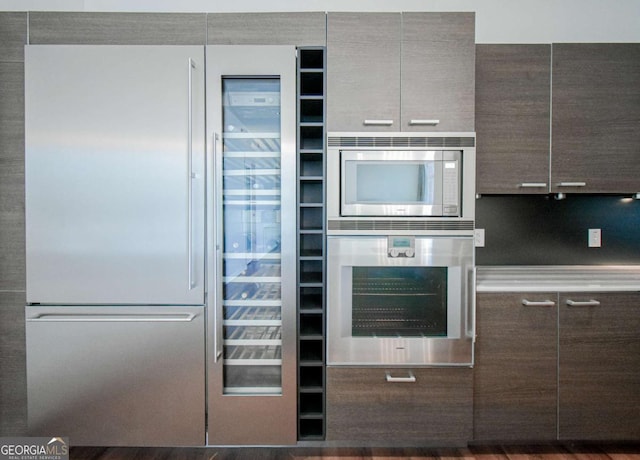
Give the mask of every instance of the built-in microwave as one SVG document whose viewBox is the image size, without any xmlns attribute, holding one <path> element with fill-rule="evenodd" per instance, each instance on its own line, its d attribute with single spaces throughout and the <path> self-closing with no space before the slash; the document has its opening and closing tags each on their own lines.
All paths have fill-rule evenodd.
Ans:
<svg viewBox="0 0 640 460">
<path fill-rule="evenodd" d="M 440 230 L 444 232 L 473 231 L 475 208 L 475 133 L 338 133 L 327 133 L 327 229 L 329 234 L 354 234 L 363 230 L 375 233 L 401 231 L 415 232 Z"/>
<path fill-rule="evenodd" d="M 340 208 L 342 216 L 449 216 L 458 217 L 461 212 L 461 185 L 462 155 L 461 151 L 424 150 L 345 150 L 340 153 Z"/>
</svg>

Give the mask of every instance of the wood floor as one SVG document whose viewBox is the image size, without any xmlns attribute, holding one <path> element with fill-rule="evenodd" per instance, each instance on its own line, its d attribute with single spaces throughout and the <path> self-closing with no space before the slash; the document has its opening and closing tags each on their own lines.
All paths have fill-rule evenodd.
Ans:
<svg viewBox="0 0 640 460">
<path fill-rule="evenodd" d="M 473 446 L 459 449 L 443 448 L 323 448 L 304 447 L 284 448 L 124 448 L 72 447 L 70 453 L 70 459 L 95 460 L 258 460 L 366 460 L 370 459 L 383 460 L 405 459 L 454 460 L 640 460 L 640 444 L 554 444 L 552 445 L 531 445 Z"/>
</svg>

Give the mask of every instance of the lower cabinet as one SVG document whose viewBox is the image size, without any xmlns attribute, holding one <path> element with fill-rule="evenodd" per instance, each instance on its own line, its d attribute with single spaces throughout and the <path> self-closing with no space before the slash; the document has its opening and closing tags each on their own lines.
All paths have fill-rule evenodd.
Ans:
<svg viewBox="0 0 640 460">
<path fill-rule="evenodd" d="M 640 292 L 626 293 L 573 293 L 560 295 L 559 314 L 559 438 L 563 440 L 579 439 L 598 440 L 640 440 Z"/>
<path fill-rule="evenodd" d="M 425 444 L 454 445 L 465 445 L 472 437 L 473 370 L 468 368 L 431 368 L 409 369 L 355 368 L 329 367 L 327 371 L 327 441 L 357 442 L 361 441 L 386 443 L 413 442 Z"/>
<path fill-rule="evenodd" d="M 474 385 L 474 441 L 615 440 L 640 441 L 640 292 L 573 292 L 521 293 L 478 293 L 477 298 L 477 334 Z"/>
<path fill-rule="evenodd" d="M 555 440 L 557 435 L 556 419 L 557 413 L 557 293 L 494 293 L 477 295 L 477 333 L 474 380 L 474 439 L 483 441 L 540 440 Z"/>
</svg>

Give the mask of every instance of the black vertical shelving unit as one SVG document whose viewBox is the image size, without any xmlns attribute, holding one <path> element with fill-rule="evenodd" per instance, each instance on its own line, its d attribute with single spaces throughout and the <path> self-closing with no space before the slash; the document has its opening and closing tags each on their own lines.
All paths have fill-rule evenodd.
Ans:
<svg viewBox="0 0 640 460">
<path fill-rule="evenodd" d="M 309 47 L 298 50 L 298 233 L 298 440 L 323 440 L 325 436 L 325 268 L 326 239 L 325 234 L 325 48 Z"/>
</svg>

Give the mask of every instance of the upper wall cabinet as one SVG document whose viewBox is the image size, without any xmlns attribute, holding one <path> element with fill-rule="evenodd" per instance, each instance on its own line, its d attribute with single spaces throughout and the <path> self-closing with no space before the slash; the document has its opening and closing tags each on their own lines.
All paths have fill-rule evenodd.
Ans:
<svg viewBox="0 0 640 460">
<path fill-rule="evenodd" d="M 207 15 L 207 44 L 212 45 L 283 45 L 306 46 L 325 46 L 326 40 L 326 17 L 324 12 L 298 12 L 296 13 L 216 13 Z"/>
<path fill-rule="evenodd" d="M 551 45 L 477 45 L 476 50 L 476 92 L 477 192 L 491 194 L 548 193 L 549 187 Z"/>
<path fill-rule="evenodd" d="M 474 118 L 475 104 L 475 13 L 402 13 L 401 92 L 401 131 L 420 131 L 471 132 L 475 130 Z"/>
<path fill-rule="evenodd" d="M 552 133 L 551 192 L 620 193 L 640 192 L 640 128 L 640 43 L 624 44 L 553 44 Z"/>
<path fill-rule="evenodd" d="M 400 121 L 400 97 L 401 15 L 396 13 L 329 13 L 327 19 L 327 131 L 398 131 Z"/>
<path fill-rule="evenodd" d="M 327 124 L 330 131 L 474 131 L 475 26 L 474 13 L 329 13 L 327 21 Z"/>
</svg>

